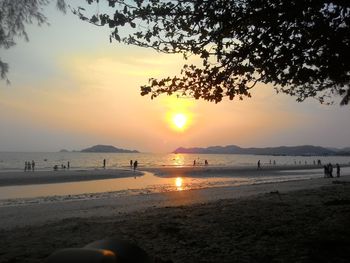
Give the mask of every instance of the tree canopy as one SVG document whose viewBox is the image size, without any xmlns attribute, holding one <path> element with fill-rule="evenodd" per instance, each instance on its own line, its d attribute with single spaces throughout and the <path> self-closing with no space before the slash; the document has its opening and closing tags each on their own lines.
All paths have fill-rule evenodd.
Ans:
<svg viewBox="0 0 350 263">
<path fill-rule="evenodd" d="M 336 96 L 342 96 L 341 104 L 348 104 L 350 97 L 349 81 L 350 77 L 350 0 L 215 0 L 107 0 L 111 12 L 88 14 L 83 6 L 72 11 L 82 19 L 96 25 L 111 27 L 110 40 L 114 39 L 120 42 L 154 49 L 166 53 L 182 53 L 185 58 L 196 54 L 201 60 L 201 65 L 184 64 L 180 75 L 161 79 L 151 78 L 148 84 L 141 87 L 141 95 L 151 94 L 151 99 L 161 94 L 175 94 L 219 102 L 226 96 L 230 99 L 250 97 L 250 90 L 258 83 L 272 83 L 276 90 L 296 97 L 299 102 L 309 97 L 317 98 L 322 104 L 332 102 Z M 99 4 L 99 0 L 87 0 L 87 4 Z"/>
<path fill-rule="evenodd" d="M 30 40 L 26 31 L 26 25 L 36 23 L 39 27 L 43 24 L 48 24 L 47 18 L 42 11 L 44 6 L 48 5 L 51 2 L 48 0 L 28 0 L 24 1 L 20 0 L 0 0 L 0 48 L 8 49 L 12 47 L 16 44 L 16 39 L 23 38 L 27 41 Z M 7 76 L 9 65 L 0 58 L 0 77 L 8 82 Z M 66 10 L 66 4 L 64 0 L 56 0 L 56 6 L 60 11 L 65 12 Z"/>
</svg>

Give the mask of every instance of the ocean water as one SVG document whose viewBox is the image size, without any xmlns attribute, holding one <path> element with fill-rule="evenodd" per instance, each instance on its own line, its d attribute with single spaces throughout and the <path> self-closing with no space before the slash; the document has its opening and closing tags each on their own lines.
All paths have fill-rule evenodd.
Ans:
<svg viewBox="0 0 350 263">
<path fill-rule="evenodd" d="M 239 167 L 256 166 L 259 159 L 263 166 L 273 165 L 274 161 L 278 165 L 294 165 L 313 164 L 314 161 L 321 160 L 322 163 L 329 163 L 350 164 L 350 156 L 279 156 L 257 155 L 218 154 L 169 154 L 147 153 L 92 153 L 70 152 L 0 152 L 0 172 L 13 171 L 20 171 L 24 169 L 25 161 L 35 161 L 35 170 L 52 170 L 55 165 L 66 165 L 70 162 L 70 169 L 93 169 L 102 167 L 104 158 L 106 161 L 107 168 L 122 168 L 129 167 L 130 160 L 137 160 L 140 168 L 147 167 L 167 167 L 176 166 L 180 167 L 193 165 L 193 161 L 196 160 L 196 165 L 204 165 L 204 161 L 208 160 L 210 166 L 229 167 Z"/>
<path fill-rule="evenodd" d="M 184 190 L 245 185 L 309 179 L 323 177 L 323 168 L 318 168 L 310 170 L 284 170 L 276 174 L 256 175 L 252 176 L 210 177 L 206 176 L 193 178 L 189 177 L 168 178 L 160 176 L 156 176 L 148 171 L 143 176 L 76 182 L 48 184 L 9 186 L 0 187 L 0 206 L 24 205 L 35 203 L 77 200 L 86 200 L 111 196 L 158 193 Z M 128 168 L 130 160 L 137 160 L 139 164 L 139 171 L 143 168 L 166 167 L 180 167 L 193 166 L 193 161 L 196 160 L 196 165 L 204 165 L 204 161 L 208 160 L 210 167 L 255 167 L 260 159 L 262 167 L 273 165 L 285 166 L 295 165 L 312 164 L 318 160 L 324 163 L 337 163 L 344 165 L 350 165 L 350 157 L 338 156 L 278 156 L 211 154 L 164 154 L 142 153 L 123 154 L 119 153 L 83 153 L 77 152 L 43 153 L 18 153 L 0 152 L 0 172 L 23 171 L 25 161 L 36 161 L 35 170 L 52 170 L 54 165 L 66 165 L 70 161 L 70 169 L 79 170 L 88 170 L 102 167 L 104 158 L 108 168 Z M 342 167 L 342 174 L 350 174 L 350 167 Z"/>
</svg>

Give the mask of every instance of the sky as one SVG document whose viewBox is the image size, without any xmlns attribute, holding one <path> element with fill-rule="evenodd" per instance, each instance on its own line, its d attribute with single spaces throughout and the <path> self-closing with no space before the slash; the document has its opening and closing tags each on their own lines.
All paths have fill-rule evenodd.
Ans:
<svg viewBox="0 0 350 263">
<path fill-rule="evenodd" d="M 312 144 L 327 147 L 350 147 L 350 124 L 349 119 L 350 107 L 341 107 L 337 102 L 330 106 L 322 105 L 314 99 L 309 99 L 301 103 L 296 102 L 294 97 L 276 93 L 271 85 L 258 84 L 252 92 L 252 97 L 242 100 L 226 100 L 218 104 L 187 98 L 180 99 L 163 95 L 153 100 L 148 96 L 140 96 L 140 86 L 148 83 L 148 79 L 179 75 L 182 66 L 185 62 L 180 55 L 170 55 L 158 53 L 153 50 L 109 42 L 109 29 L 97 27 L 81 21 L 71 13 L 63 14 L 57 11 L 54 6 L 48 6 L 44 11 L 50 22 L 49 26 L 28 25 L 29 42 L 19 39 L 16 46 L 7 50 L 0 49 L 2 59 L 10 64 L 9 78 L 12 84 L 8 85 L 3 81 L 0 82 L 0 151 L 41 151 L 78 150 L 97 144 L 105 144 L 127 149 L 134 149 L 144 152 L 170 152 L 179 147 L 204 147 L 216 145 L 237 145 L 243 147 L 259 147 Z M 177 128 L 172 119 L 178 114 L 182 114 L 187 121 L 183 128 Z"/>
</svg>

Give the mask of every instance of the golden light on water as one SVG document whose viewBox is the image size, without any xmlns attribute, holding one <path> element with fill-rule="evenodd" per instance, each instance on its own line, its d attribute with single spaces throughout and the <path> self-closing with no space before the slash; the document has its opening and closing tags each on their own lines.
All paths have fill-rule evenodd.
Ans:
<svg viewBox="0 0 350 263">
<path fill-rule="evenodd" d="M 183 179 L 181 177 L 177 177 L 175 180 L 175 185 L 178 191 L 179 189 L 179 191 L 183 190 Z"/>
</svg>

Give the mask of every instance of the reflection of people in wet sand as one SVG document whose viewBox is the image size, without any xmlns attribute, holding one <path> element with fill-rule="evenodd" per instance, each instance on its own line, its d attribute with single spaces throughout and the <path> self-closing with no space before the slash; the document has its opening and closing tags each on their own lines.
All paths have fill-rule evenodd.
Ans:
<svg viewBox="0 0 350 263">
<path fill-rule="evenodd" d="M 136 159 L 133 164 L 134 172 L 136 170 L 138 165 L 138 161 Z"/>
</svg>

